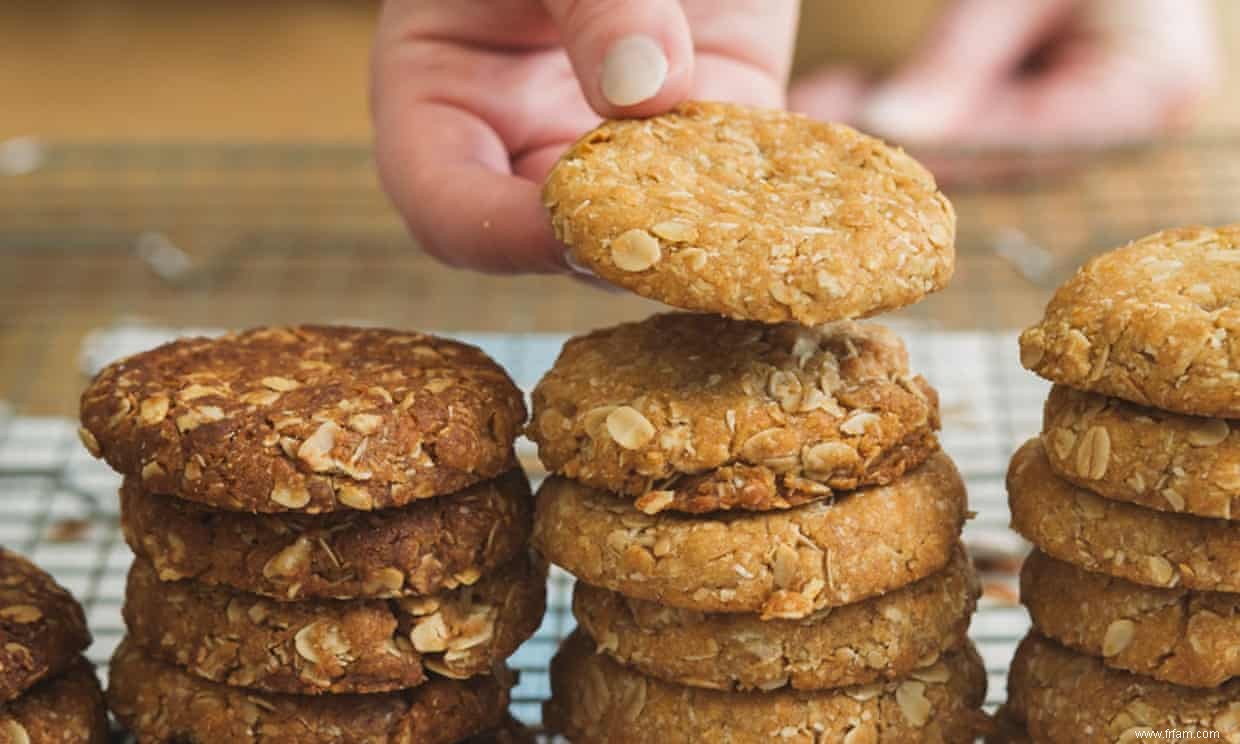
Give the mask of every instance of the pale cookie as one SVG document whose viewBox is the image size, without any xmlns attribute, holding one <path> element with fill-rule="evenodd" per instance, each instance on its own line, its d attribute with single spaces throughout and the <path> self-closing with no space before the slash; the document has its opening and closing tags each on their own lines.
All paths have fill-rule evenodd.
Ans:
<svg viewBox="0 0 1240 744">
<path fill-rule="evenodd" d="M 452 744 L 498 727 L 505 720 L 510 686 L 507 672 L 497 675 L 485 675 L 462 681 L 436 678 L 408 691 L 359 695 L 300 696 L 258 692 L 213 683 L 188 674 L 177 667 L 149 658 L 128 641 L 123 641 L 113 658 L 107 697 L 113 714 L 139 741 L 247 744 L 376 744 Z"/>
<path fill-rule="evenodd" d="M 1140 406 L 1119 399 L 1074 390 L 1057 384 L 1046 401 L 1042 437 L 1050 464 L 1059 475 L 1108 498 L 1131 502 L 1155 509 L 1226 519 L 1240 519 L 1240 433 L 1225 419 L 1188 416 Z"/>
<path fill-rule="evenodd" d="M 721 690 L 827 689 L 902 678 L 963 644 L 980 587 L 962 546 L 946 569 L 910 585 L 858 603 L 822 610 L 800 620 L 761 620 L 757 615 L 710 613 L 682 610 L 634 599 L 580 582 L 574 587 L 573 614 L 601 651 L 644 674 L 682 685 Z"/>
<path fill-rule="evenodd" d="M 454 492 L 507 470 L 514 465 L 513 444 L 526 415 L 522 393 L 495 362 L 473 346 L 417 333 L 342 327 L 305 326 L 257 329 L 213 339 L 188 337 L 106 366 L 85 391 L 81 399 L 82 439 L 91 452 L 128 477 L 139 479 L 148 492 L 172 494 L 217 508 L 251 512 L 367 510 L 400 506 L 423 498 Z"/>
<path fill-rule="evenodd" d="M 633 496 L 639 509 L 651 514 L 666 509 L 699 513 L 722 509 L 776 510 L 831 497 L 834 491 L 889 483 L 939 449 L 935 433 L 939 423 L 937 395 L 921 377 L 910 374 L 904 344 L 892 331 L 877 325 L 846 322 L 809 330 L 792 324 L 772 326 L 676 312 L 602 330 L 570 340 L 533 392 L 534 416 L 527 433 L 539 445 L 539 457 L 550 471 L 608 491 Z"/>
<path fill-rule="evenodd" d="M 522 556 L 471 585 L 430 597 L 381 600 L 324 600 L 284 603 L 188 581 L 162 583 L 151 565 L 140 558 L 130 570 L 123 614 L 131 641 L 152 656 L 176 664 L 207 680 L 264 691 L 305 694 L 382 692 L 413 687 L 426 681 L 429 672 L 458 679 L 486 673 L 513 653 L 540 625 L 545 607 L 546 566 Z"/>
<path fill-rule="evenodd" d="M 986 674 L 980 658 L 970 644 L 904 680 L 822 691 L 725 692 L 684 687 L 645 676 L 597 652 L 588 638 L 579 631 L 568 638 L 550 665 L 552 697 L 544 706 L 544 719 L 549 728 L 568 737 L 575 744 L 667 744 L 709 742 L 762 742 L 868 744 L 886 743 L 971 744 L 987 720 L 979 709 L 985 694 Z"/>
<path fill-rule="evenodd" d="M 1240 525 L 1226 521 L 1157 511 L 1102 497 L 1059 478 L 1050 467 L 1040 439 L 1027 441 L 1013 456 L 1007 478 L 1012 527 L 1048 555 L 1089 570 L 1156 587 L 1182 587 L 1195 590 L 1240 592 Z"/>
<path fill-rule="evenodd" d="M 790 510 L 758 514 L 736 513 L 698 517 L 669 513 L 646 516 L 628 502 L 561 477 L 547 478 L 537 498 L 533 544 L 543 555 L 587 583 L 629 596 L 679 608 L 710 612 L 761 613 L 764 618 L 799 619 L 825 607 L 850 604 L 909 584 L 946 567 L 955 548 L 966 513 L 965 487 L 952 461 L 941 452 L 893 485 L 853 492 L 832 503 L 818 502 Z"/>
<path fill-rule="evenodd" d="M 75 657 L 61 674 L 43 681 L 15 699 L 0 705 L 0 744 L 106 744 L 110 741 L 106 705 L 93 666 L 82 657 Z"/>
<path fill-rule="evenodd" d="M 134 479 L 127 479 L 121 490 L 121 525 L 124 538 L 135 553 L 153 563 L 163 581 L 190 579 L 287 601 L 312 598 L 365 598 L 430 595 L 471 582 L 521 553 L 530 533 L 532 507 L 528 481 L 519 469 L 472 487 L 461 492 L 381 512 L 342 512 L 320 515 L 288 514 L 252 515 L 209 509 L 171 497 L 144 494 Z"/>
<path fill-rule="evenodd" d="M 42 680 L 56 675 L 77 662 L 79 655 L 91 642 L 84 613 L 77 601 L 48 574 L 18 554 L 0 547 L 0 704 L 13 699 Z"/>
<path fill-rule="evenodd" d="M 1088 572 L 1035 551 L 1026 561 L 1021 574 L 1021 601 L 1027 606 L 1038 632 L 1078 651 L 1101 658 L 1106 665 L 1172 683 L 1192 687 L 1216 687 L 1240 675 L 1240 594 L 1150 588 L 1105 575 Z"/>
<path fill-rule="evenodd" d="M 767 322 L 794 320 L 807 325 L 876 314 L 911 304 L 944 287 L 954 271 L 955 213 L 927 170 L 902 151 L 841 124 L 819 122 L 797 114 L 722 103 L 688 102 L 659 117 L 606 122 L 571 146 L 550 172 L 542 194 L 557 236 L 570 247 L 574 259 L 600 277 L 639 294 L 677 307 Z"/>
<path fill-rule="evenodd" d="M 1014 718 L 1025 721 L 1031 739 L 1036 742 L 1084 744 L 1132 744 L 1151 739 L 1149 732 L 1178 729 L 1183 738 L 1207 738 L 1232 744 L 1240 743 L 1240 680 L 1212 690 L 1182 687 L 1108 668 L 1094 657 L 1073 652 L 1034 633 L 1028 636 L 1017 649 L 1008 680 L 1009 707 Z M 1218 732 L 1214 735 L 1200 736 L 1204 732 Z"/>
<path fill-rule="evenodd" d="M 1079 389 L 1115 396 L 1140 404 L 1188 414 L 1240 418 L 1240 224 L 1217 228 L 1189 227 L 1159 232 L 1092 259 L 1058 290 L 1047 307 L 1043 320 L 1020 335 L 1022 365 L 1047 379 Z"/>
</svg>

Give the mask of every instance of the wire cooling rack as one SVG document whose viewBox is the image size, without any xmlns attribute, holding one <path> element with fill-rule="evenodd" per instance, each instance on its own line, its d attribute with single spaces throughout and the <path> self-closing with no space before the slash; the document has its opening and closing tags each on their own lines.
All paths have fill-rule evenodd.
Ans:
<svg viewBox="0 0 1240 744">
<path fill-rule="evenodd" d="M 103 666 L 123 633 L 119 607 L 130 556 L 116 529 L 116 476 L 80 449 L 72 419 L 86 372 L 117 356 L 152 346 L 174 329 L 232 327 L 288 322 L 358 322 L 445 332 L 479 344 L 504 364 L 527 389 L 550 364 L 566 334 L 648 315 L 659 306 L 558 278 L 496 278 L 450 271 L 415 251 L 377 189 L 366 149 L 357 147 L 53 145 L 23 140 L 0 143 L 0 543 L 32 556 L 84 602 L 96 640 L 89 656 Z M 986 595 L 970 630 L 990 672 L 989 706 L 1002 701 L 1012 646 L 1029 625 L 1015 598 L 1014 568 L 1023 545 L 1008 530 L 1002 479 L 1010 452 L 1037 428 L 1046 386 L 1019 368 L 1014 332 L 1037 317 L 1051 289 L 1090 254 L 1167 225 L 1240 220 L 1240 142 L 1199 140 L 1100 153 L 1044 153 L 935 157 L 946 173 L 982 177 L 982 186 L 948 190 L 959 214 L 958 269 L 952 288 L 896 316 L 917 368 L 940 390 L 944 416 L 943 443 L 964 471 L 977 517 L 966 528 L 966 538 L 985 570 Z M 546 663 L 558 642 L 572 627 L 569 579 L 558 572 L 551 581 L 547 616 L 537 635 L 511 661 L 521 674 L 513 708 L 519 718 L 537 725 L 548 689 Z M 523 442 L 522 461 L 538 477 L 533 451 Z"/>
</svg>

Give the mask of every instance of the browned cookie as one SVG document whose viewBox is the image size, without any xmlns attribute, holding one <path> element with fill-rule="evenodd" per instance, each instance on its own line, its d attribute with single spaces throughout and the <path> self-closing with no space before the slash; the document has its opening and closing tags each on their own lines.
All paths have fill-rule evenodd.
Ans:
<svg viewBox="0 0 1240 744">
<path fill-rule="evenodd" d="M 841 124 L 819 122 L 797 114 L 724 103 L 688 102 L 659 117 L 606 122 L 573 145 L 552 169 L 542 193 L 558 237 L 570 247 L 576 260 L 610 282 L 677 307 L 769 322 L 795 320 L 808 325 L 870 315 L 911 304 L 948 283 L 954 268 L 955 214 L 928 171 L 903 152 Z"/>
<path fill-rule="evenodd" d="M 1091 571 L 1104 573 L 1146 585 L 1160 587 L 1183 587 L 1196 590 L 1240 592 L 1240 523 L 1163 512 L 1104 498 L 1059 478 L 1051 469 L 1041 441 L 1035 438 L 1025 443 L 1013 457 L 1006 480 L 1013 528 L 1049 555 Z"/>
<path fill-rule="evenodd" d="M 833 502 L 818 502 L 794 509 L 760 514 L 738 513 L 700 517 L 671 513 L 644 515 L 626 501 L 563 478 L 547 478 L 538 494 L 533 544 L 546 557 L 588 583 L 632 597 L 679 608 L 709 612 L 760 613 L 766 618 L 801 619 L 822 608 L 848 604 L 910 584 L 945 567 L 953 554 L 966 513 L 966 494 L 960 475 L 949 458 L 941 452 L 894 484 L 851 493 Z"/>
<path fill-rule="evenodd" d="M 1024 721 L 1016 717 L 1008 705 L 1000 705 L 993 718 L 994 728 L 986 735 L 985 744 L 1034 744 L 1026 729 Z"/>
<path fill-rule="evenodd" d="M 121 492 L 121 526 L 126 540 L 135 553 L 153 563 L 163 581 L 191 578 L 200 583 L 221 585 L 281 600 L 413 596 L 436 594 L 473 581 L 521 553 L 530 533 L 532 507 L 528 481 L 519 469 L 472 487 L 458 493 L 379 512 L 343 512 L 320 515 L 287 514 L 251 515 L 209 509 L 171 497 L 144 494 L 135 480 L 128 478 Z"/>
<path fill-rule="evenodd" d="M 1188 227 L 1159 232 L 1092 259 L 1055 293 L 1041 322 L 1021 334 L 1021 360 L 1025 367 L 1052 381 L 1162 409 L 1203 416 L 1240 417 L 1240 285 L 1240 224 L 1216 228 Z"/>
<path fill-rule="evenodd" d="M 1034 633 L 1021 642 L 1012 664 L 1008 684 L 1009 702 L 1012 715 L 1026 722 L 1030 738 L 1038 742 L 1085 744 L 1134 744 L 1148 738 L 1149 732 L 1177 729 L 1181 732 L 1217 732 L 1217 736 L 1199 736 L 1234 744 L 1240 743 L 1240 680 L 1212 690 L 1182 687 L 1106 667 L 1096 658 L 1071 651 Z"/>
<path fill-rule="evenodd" d="M 61 674 L 45 680 L 26 691 L 23 695 L 0 706 L 0 744 L 106 744 L 109 740 L 107 710 L 99 683 L 92 665 L 79 655 L 73 659 Z"/>
<path fill-rule="evenodd" d="M 761 620 L 757 615 L 712 613 L 683 610 L 634 599 L 580 582 L 574 587 L 573 614 L 601 651 L 645 674 L 682 685 L 722 690 L 825 689 L 902 678 L 963 644 L 980 588 L 968 558 L 961 546 L 946 569 L 910 585 L 858 603 L 822 610 L 800 620 Z"/>
<path fill-rule="evenodd" d="M 382 692 L 413 687 L 426 681 L 429 672 L 457 679 L 486 673 L 509 656 L 539 627 L 545 606 L 546 565 L 523 556 L 472 584 L 433 597 L 380 600 L 324 600 L 284 603 L 188 581 L 160 583 L 153 566 L 139 558 L 129 573 L 124 615 L 131 641 L 156 658 L 176 664 L 205 679 L 264 691 L 306 694 Z"/>
<path fill-rule="evenodd" d="M 507 673 L 475 677 L 461 681 L 435 677 L 413 689 L 396 692 L 355 695 L 300 696 L 258 692 L 225 686 L 195 677 L 177 667 L 149 658 L 128 641 L 123 641 L 112 660 L 107 701 L 119 721 L 142 742 L 176 742 L 188 744 L 336 744 L 347 741 L 351 744 L 452 744 L 498 727 L 505 719 L 510 687 Z"/>
<path fill-rule="evenodd" d="M 1233 431 L 1227 420 L 1171 413 L 1096 394 L 1086 393 L 1056 384 L 1046 402 L 1042 437 L 1050 464 L 1059 475 L 1108 498 L 1132 502 L 1155 509 L 1226 519 L 1240 519 L 1240 431 Z"/>
<path fill-rule="evenodd" d="M 305 326 L 256 329 L 215 339 L 186 338 L 116 362 L 104 369 L 81 396 L 82 439 L 89 449 L 126 476 L 139 479 L 148 492 L 172 494 L 218 508 L 254 512 L 365 510 L 392 507 L 456 491 L 513 467 L 513 442 L 526 418 L 522 394 L 497 364 L 473 346 L 417 333 L 342 327 Z"/>
<path fill-rule="evenodd" d="M 1181 685 L 1196 687 L 1217 687 L 1240 674 L 1240 594 L 1150 588 L 1105 575 L 1088 572 L 1035 551 L 1026 561 L 1021 574 L 1021 597 L 1040 633 L 1078 651 L 1101 658 L 1106 665 Z"/>
<path fill-rule="evenodd" d="M 42 680 L 56 675 L 71 666 L 91 641 L 83 611 L 75 599 L 46 573 L 18 554 L 0 547 L 0 703 L 13 699 Z"/>
<path fill-rule="evenodd" d="M 937 396 L 922 378 L 909 373 L 906 347 L 893 332 L 873 324 L 840 323 L 812 330 L 791 324 L 773 326 L 677 312 L 614 327 L 569 340 L 555 364 L 534 390 L 534 416 L 527 434 L 539 445 L 539 456 L 549 470 L 604 490 L 636 497 L 638 507 L 649 514 L 667 509 L 696 513 L 735 508 L 758 510 L 780 509 L 830 497 L 834 491 L 891 482 L 939 449 L 935 431 L 939 425 Z"/>
<path fill-rule="evenodd" d="M 465 740 L 460 744 L 538 744 L 532 732 L 509 714 L 498 728 L 492 730 Z"/>
<path fill-rule="evenodd" d="M 622 744 L 779 741 L 794 744 L 840 743 L 863 744 L 921 742 L 925 744 L 971 744 L 986 720 L 980 709 L 986 689 L 986 674 L 980 658 L 970 644 L 904 680 L 823 691 L 729 692 L 683 687 L 642 675 L 599 653 L 585 635 L 578 631 L 568 638 L 551 665 L 552 698 L 543 707 L 547 726 L 578 744 Z"/>
</svg>

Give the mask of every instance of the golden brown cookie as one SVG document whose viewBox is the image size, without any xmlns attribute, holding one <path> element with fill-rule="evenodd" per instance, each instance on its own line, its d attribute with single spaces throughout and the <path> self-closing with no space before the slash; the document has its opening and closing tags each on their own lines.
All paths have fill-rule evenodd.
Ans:
<svg viewBox="0 0 1240 744">
<path fill-rule="evenodd" d="M 527 433 L 539 445 L 539 456 L 549 470 L 602 489 L 635 497 L 638 507 L 649 514 L 667 509 L 697 513 L 723 509 L 777 510 L 830 497 L 835 491 L 889 483 L 937 451 L 938 397 L 922 378 L 909 373 L 906 347 L 892 331 L 873 324 L 839 323 L 812 330 L 791 324 L 772 326 L 676 312 L 599 331 L 568 341 L 552 369 L 533 390 L 534 416 Z"/>
<path fill-rule="evenodd" d="M 13 699 L 42 680 L 57 675 L 75 663 L 81 652 L 92 643 L 82 608 L 74 598 L 45 572 L 18 554 L 0 547 L 0 704 Z"/>
<path fill-rule="evenodd" d="M 152 565 L 139 558 L 130 571 L 123 614 L 131 641 L 149 654 L 212 681 L 266 691 L 303 694 L 383 692 L 413 687 L 426 681 L 429 672 L 458 679 L 486 673 L 509 656 L 540 626 L 545 606 L 545 563 L 522 556 L 473 583 L 433 597 L 380 600 L 323 600 L 285 603 L 187 581 L 161 583 Z"/>
<path fill-rule="evenodd" d="M 250 691 L 206 681 L 144 655 L 136 646 L 124 640 L 113 657 L 107 696 L 113 714 L 139 741 L 250 744 L 376 744 L 399 743 L 452 744 L 498 727 L 505 719 L 510 686 L 507 672 L 460 681 L 435 677 L 411 690 L 361 695 L 300 696 Z"/>
<path fill-rule="evenodd" d="M 568 737 L 575 744 L 622 744 L 779 741 L 800 744 L 827 742 L 862 744 L 922 742 L 926 744 L 971 744 L 986 719 L 979 709 L 985 695 L 986 675 L 980 658 L 970 645 L 904 680 L 823 691 L 727 692 L 684 687 L 647 677 L 599 653 L 580 630 L 568 638 L 551 664 L 552 698 L 544 705 L 544 719 L 549 728 Z"/>
<path fill-rule="evenodd" d="M 940 453 L 892 485 L 853 492 L 833 502 L 818 502 L 790 510 L 757 514 L 744 512 L 698 517 L 667 512 L 655 515 L 642 514 L 626 501 L 563 478 L 547 478 L 537 498 L 533 545 L 547 558 L 588 583 L 635 598 L 679 608 L 709 612 L 760 613 L 766 618 L 798 619 L 826 607 L 848 604 L 910 584 L 946 567 L 954 550 L 965 518 L 966 494 L 960 475 L 947 455 Z"/>
<path fill-rule="evenodd" d="M 152 562 L 165 582 L 189 578 L 201 583 L 224 586 L 281 600 L 413 596 L 435 594 L 467 583 L 505 563 L 522 551 L 530 532 L 532 507 L 528 481 L 519 469 L 472 487 L 458 493 L 379 512 L 342 512 L 320 515 L 288 514 L 250 515 L 209 509 L 171 497 L 144 494 L 135 480 L 127 479 L 121 491 L 121 527 L 126 540 L 136 554 Z"/>
<path fill-rule="evenodd" d="M 89 450 L 125 475 L 139 480 L 148 492 L 172 494 L 221 509 L 254 512 L 368 510 L 399 506 L 432 496 L 454 492 L 513 467 L 513 442 L 526 418 L 522 394 L 497 364 L 473 346 L 417 333 L 342 327 L 303 326 L 256 329 L 215 339 L 186 338 L 116 362 L 104 369 L 84 392 L 81 400 L 82 438 Z"/>
<path fill-rule="evenodd" d="M 1051 466 L 1060 476 L 1108 498 L 1131 502 L 1155 509 L 1223 519 L 1240 519 L 1240 431 L 1233 432 L 1228 420 L 1176 414 L 1130 403 L 1123 400 L 1055 385 L 1046 401 L 1042 437 Z"/>
<path fill-rule="evenodd" d="M 1240 224 L 1216 228 L 1188 227 L 1159 232 L 1092 259 L 1055 293 L 1042 320 L 1020 336 L 1022 365 L 1051 381 L 1161 409 L 1204 416 L 1240 417 L 1240 271 Z"/>
<path fill-rule="evenodd" d="M 984 740 L 986 744 L 1034 744 L 1026 729 L 1024 721 L 1017 718 L 1009 706 L 1005 704 L 1000 706 L 993 717 L 993 727 Z"/>
<path fill-rule="evenodd" d="M 532 732 L 525 726 L 510 715 L 508 715 L 498 728 L 492 730 L 464 740 L 460 744 L 538 744 Z"/>
<path fill-rule="evenodd" d="M 960 546 L 946 569 L 888 594 L 836 608 L 826 608 L 800 620 L 761 620 L 757 615 L 709 613 L 678 609 L 626 597 L 578 581 L 573 592 L 574 615 L 601 651 L 644 674 L 682 685 L 721 690 L 827 689 L 901 678 L 963 644 L 980 587 L 964 549 Z"/>
<path fill-rule="evenodd" d="M 60 675 L 47 679 L 29 689 L 19 697 L 0 705 L 0 744 L 107 744 L 109 737 L 106 705 L 94 668 L 83 658 L 77 655 Z"/>
<path fill-rule="evenodd" d="M 1173 729 L 1185 732 L 1218 732 L 1212 739 L 1235 744 L 1240 741 L 1240 680 L 1212 690 L 1182 687 L 1106 667 L 1096 658 L 1071 651 L 1034 633 L 1019 644 L 1008 681 L 1009 705 L 1013 716 L 1026 722 L 1030 738 L 1039 742 L 1071 742 L 1075 744 L 1134 744 L 1145 739 L 1138 734 Z"/>
<path fill-rule="evenodd" d="M 1106 499 L 1057 477 L 1051 469 L 1041 441 L 1035 438 L 1025 443 L 1013 456 L 1006 480 L 1013 528 L 1050 556 L 1083 568 L 1155 587 L 1181 587 L 1198 590 L 1240 592 L 1240 525 L 1227 521 L 1156 511 L 1132 504 Z"/>
<path fill-rule="evenodd" d="M 1216 687 L 1240 675 L 1240 594 L 1150 588 L 1105 575 L 1088 572 L 1035 551 L 1025 562 L 1021 576 L 1021 597 L 1040 633 L 1082 653 L 1102 658 L 1105 665 L 1176 684 L 1194 687 Z"/>
<path fill-rule="evenodd" d="M 843 125 L 819 122 L 797 114 L 722 103 L 688 102 L 659 117 L 606 122 L 571 146 L 550 172 L 542 194 L 558 238 L 570 246 L 573 258 L 605 280 L 672 306 L 767 322 L 795 320 L 807 325 L 865 316 L 908 305 L 945 286 L 954 271 L 955 213 L 928 171 L 903 152 Z"/>
</svg>

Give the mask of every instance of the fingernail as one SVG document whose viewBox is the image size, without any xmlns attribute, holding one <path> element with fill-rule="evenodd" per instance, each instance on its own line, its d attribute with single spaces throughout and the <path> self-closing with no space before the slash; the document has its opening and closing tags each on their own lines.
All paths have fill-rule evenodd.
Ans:
<svg viewBox="0 0 1240 744">
<path fill-rule="evenodd" d="M 902 90 L 894 89 L 877 92 L 862 109 L 859 119 L 863 128 L 879 134 L 906 140 L 921 141 L 934 139 L 946 132 L 950 124 L 941 110 L 924 97 Z"/>
<path fill-rule="evenodd" d="M 603 59 L 601 74 L 601 90 L 607 101 L 616 106 L 631 106 L 656 96 L 666 80 L 669 66 L 667 58 L 660 44 L 654 39 L 646 35 L 636 34 L 621 38 L 613 43 Z"/>
</svg>

